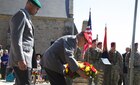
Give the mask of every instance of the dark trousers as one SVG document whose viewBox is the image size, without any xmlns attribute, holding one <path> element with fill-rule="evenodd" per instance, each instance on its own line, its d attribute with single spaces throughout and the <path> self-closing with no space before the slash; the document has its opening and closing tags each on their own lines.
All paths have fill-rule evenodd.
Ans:
<svg viewBox="0 0 140 85">
<path fill-rule="evenodd" d="M 63 74 L 58 73 L 48 69 L 45 69 L 46 73 L 47 73 L 48 77 L 49 80 L 51 85 L 67 85 L 66 82 L 66 81 Z"/>
<path fill-rule="evenodd" d="M 2 79 L 5 79 L 6 75 L 6 65 L 1 64 L 1 71 Z"/>
<path fill-rule="evenodd" d="M 23 70 L 25 71 L 19 69 L 18 67 L 13 67 L 15 74 L 16 80 L 15 84 L 18 85 L 31 85 L 31 68 L 27 68 L 27 70 Z"/>
<path fill-rule="evenodd" d="M 118 85 L 122 85 L 122 81 L 124 85 L 123 79 L 121 77 L 118 82 Z"/>
<path fill-rule="evenodd" d="M 104 70 L 104 81 L 103 79 L 104 83 L 103 85 L 111 85 L 111 66 L 109 65 L 105 65 Z"/>
<path fill-rule="evenodd" d="M 13 68 L 6 68 L 6 76 L 10 75 L 9 74 L 13 72 Z"/>
</svg>

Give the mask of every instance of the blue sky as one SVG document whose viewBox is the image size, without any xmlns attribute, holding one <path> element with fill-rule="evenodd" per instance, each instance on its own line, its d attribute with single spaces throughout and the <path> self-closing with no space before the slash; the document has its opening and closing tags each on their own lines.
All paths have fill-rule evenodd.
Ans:
<svg viewBox="0 0 140 85">
<path fill-rule="evenodd" d="M 83 20 L 88 20 L 89 16 L 89 10 L 91 7 L 91 13 L 92 27 L 93 39 L 96 38 L 97 33 L 98 35 L 98 39 L 103 42 L 104 38 L 104 33 L 105 23 L 107 26 L 107 35 L 108 49 L 110 49 L 110 43 L 112 42 L 116 42 L 117 47 L 116 49 L 121 53 L 125 52 L 125 48 L 127 47 L 131 47 L 133 30 L 133 24 L 135 0 L 74 0 L 74 22 L 75 22 L 77 29 L 78 27 L 78 32 L 80 32 L 82 28 L 82 24 Z M 140 33 L 137 32 L 140 32 L 140 2 L 138 2 L 137 19 L 135 37 L 135 42 L 138 42 L 139 44 L 139 52 L 140 50 Z"/>
</svg>

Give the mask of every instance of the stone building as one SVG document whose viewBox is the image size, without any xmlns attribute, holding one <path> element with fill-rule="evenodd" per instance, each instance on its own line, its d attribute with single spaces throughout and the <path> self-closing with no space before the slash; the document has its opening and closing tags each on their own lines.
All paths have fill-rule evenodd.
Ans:
<svg viewBox="0 0 140 85">
<path fill-rule="evenodd" d="M 51 42 L 54 41 L 61 36 L 71 34 L 75 34 L 78 32 L 75 26 L 73 16 L 73 0 L 40 0 L 40 1 L 42 4 L 42 8 L 41 8 L 36 16 L 32 16 L 32 20 L 34 25 L 35 25 L 35 44 L 36 52 L 42 54 L 45 50 L 45 49 L 49 47 Z M 5 48 L 9 49 L 10 45 L 9 30 L 9 21 L 12 15 L 17 12 L 20 8 L 24 8 L 25 5 L 27 0 L 0 0 L 0 44 L 4 45 L 3 46 L 3 48 Z"/>
<path fill-rule="evenodd" d="M 86 29 L 88 22 L 87 20 L 84 20 L 82 24 L 82 31 L 86 30 Z"/>
</svg>

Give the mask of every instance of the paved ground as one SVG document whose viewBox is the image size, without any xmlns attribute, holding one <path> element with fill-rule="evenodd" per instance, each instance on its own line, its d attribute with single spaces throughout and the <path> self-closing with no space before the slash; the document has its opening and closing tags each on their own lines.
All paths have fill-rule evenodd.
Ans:
<svg viewBox="0 0 140 85">
<path fill-rule="evenodd" d="M 0 79 L 0 85 L 13 85 L 15 82 L 6 82 L 6 80 L 2 80 Z M 37 83 L 35 85 L 50 85 L 50 83 L 49 82 Z M 0 78 L 1 78 L 1 75 L 0 75 Z M 34 85 L 34 84 L 33 85 Z"/>
<path fill-rule="evenodd" d="M 13 85 L 15 83 L 13 82 L 7 82 L 4 80 L 0 80 L 0 85 Z M 40 83 L 34 85 L 50 85 L 49 81 L 48 83 L 44 82 L 45 83 Z"/>
</svg>

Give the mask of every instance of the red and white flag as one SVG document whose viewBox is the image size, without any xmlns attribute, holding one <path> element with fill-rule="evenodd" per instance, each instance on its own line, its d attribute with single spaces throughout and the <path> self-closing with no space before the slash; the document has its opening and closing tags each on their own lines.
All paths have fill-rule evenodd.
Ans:
<svg viewBox="0 0 140 85">
<path fill-rule="evenodd" d="M 102 58 L 108 58 L 109 56 L 107 46 L 107 27 L 105 25 L 105 32 L 103 45 L 103 49 Z"/>
<path fill-rule="evenodd" d="M 88 48 L 92 47 L 92 31 L 91 18 L 91 10 L 89 13 L 89 18 L 87 26 L 84 32 L 86 32 L 88 34 L 89 38 L 88 42 L 89 41 L 88 43 L 84 45 L 82 57 L 84 60 L 84 57 L 85 53 Z"/>
</svg>

